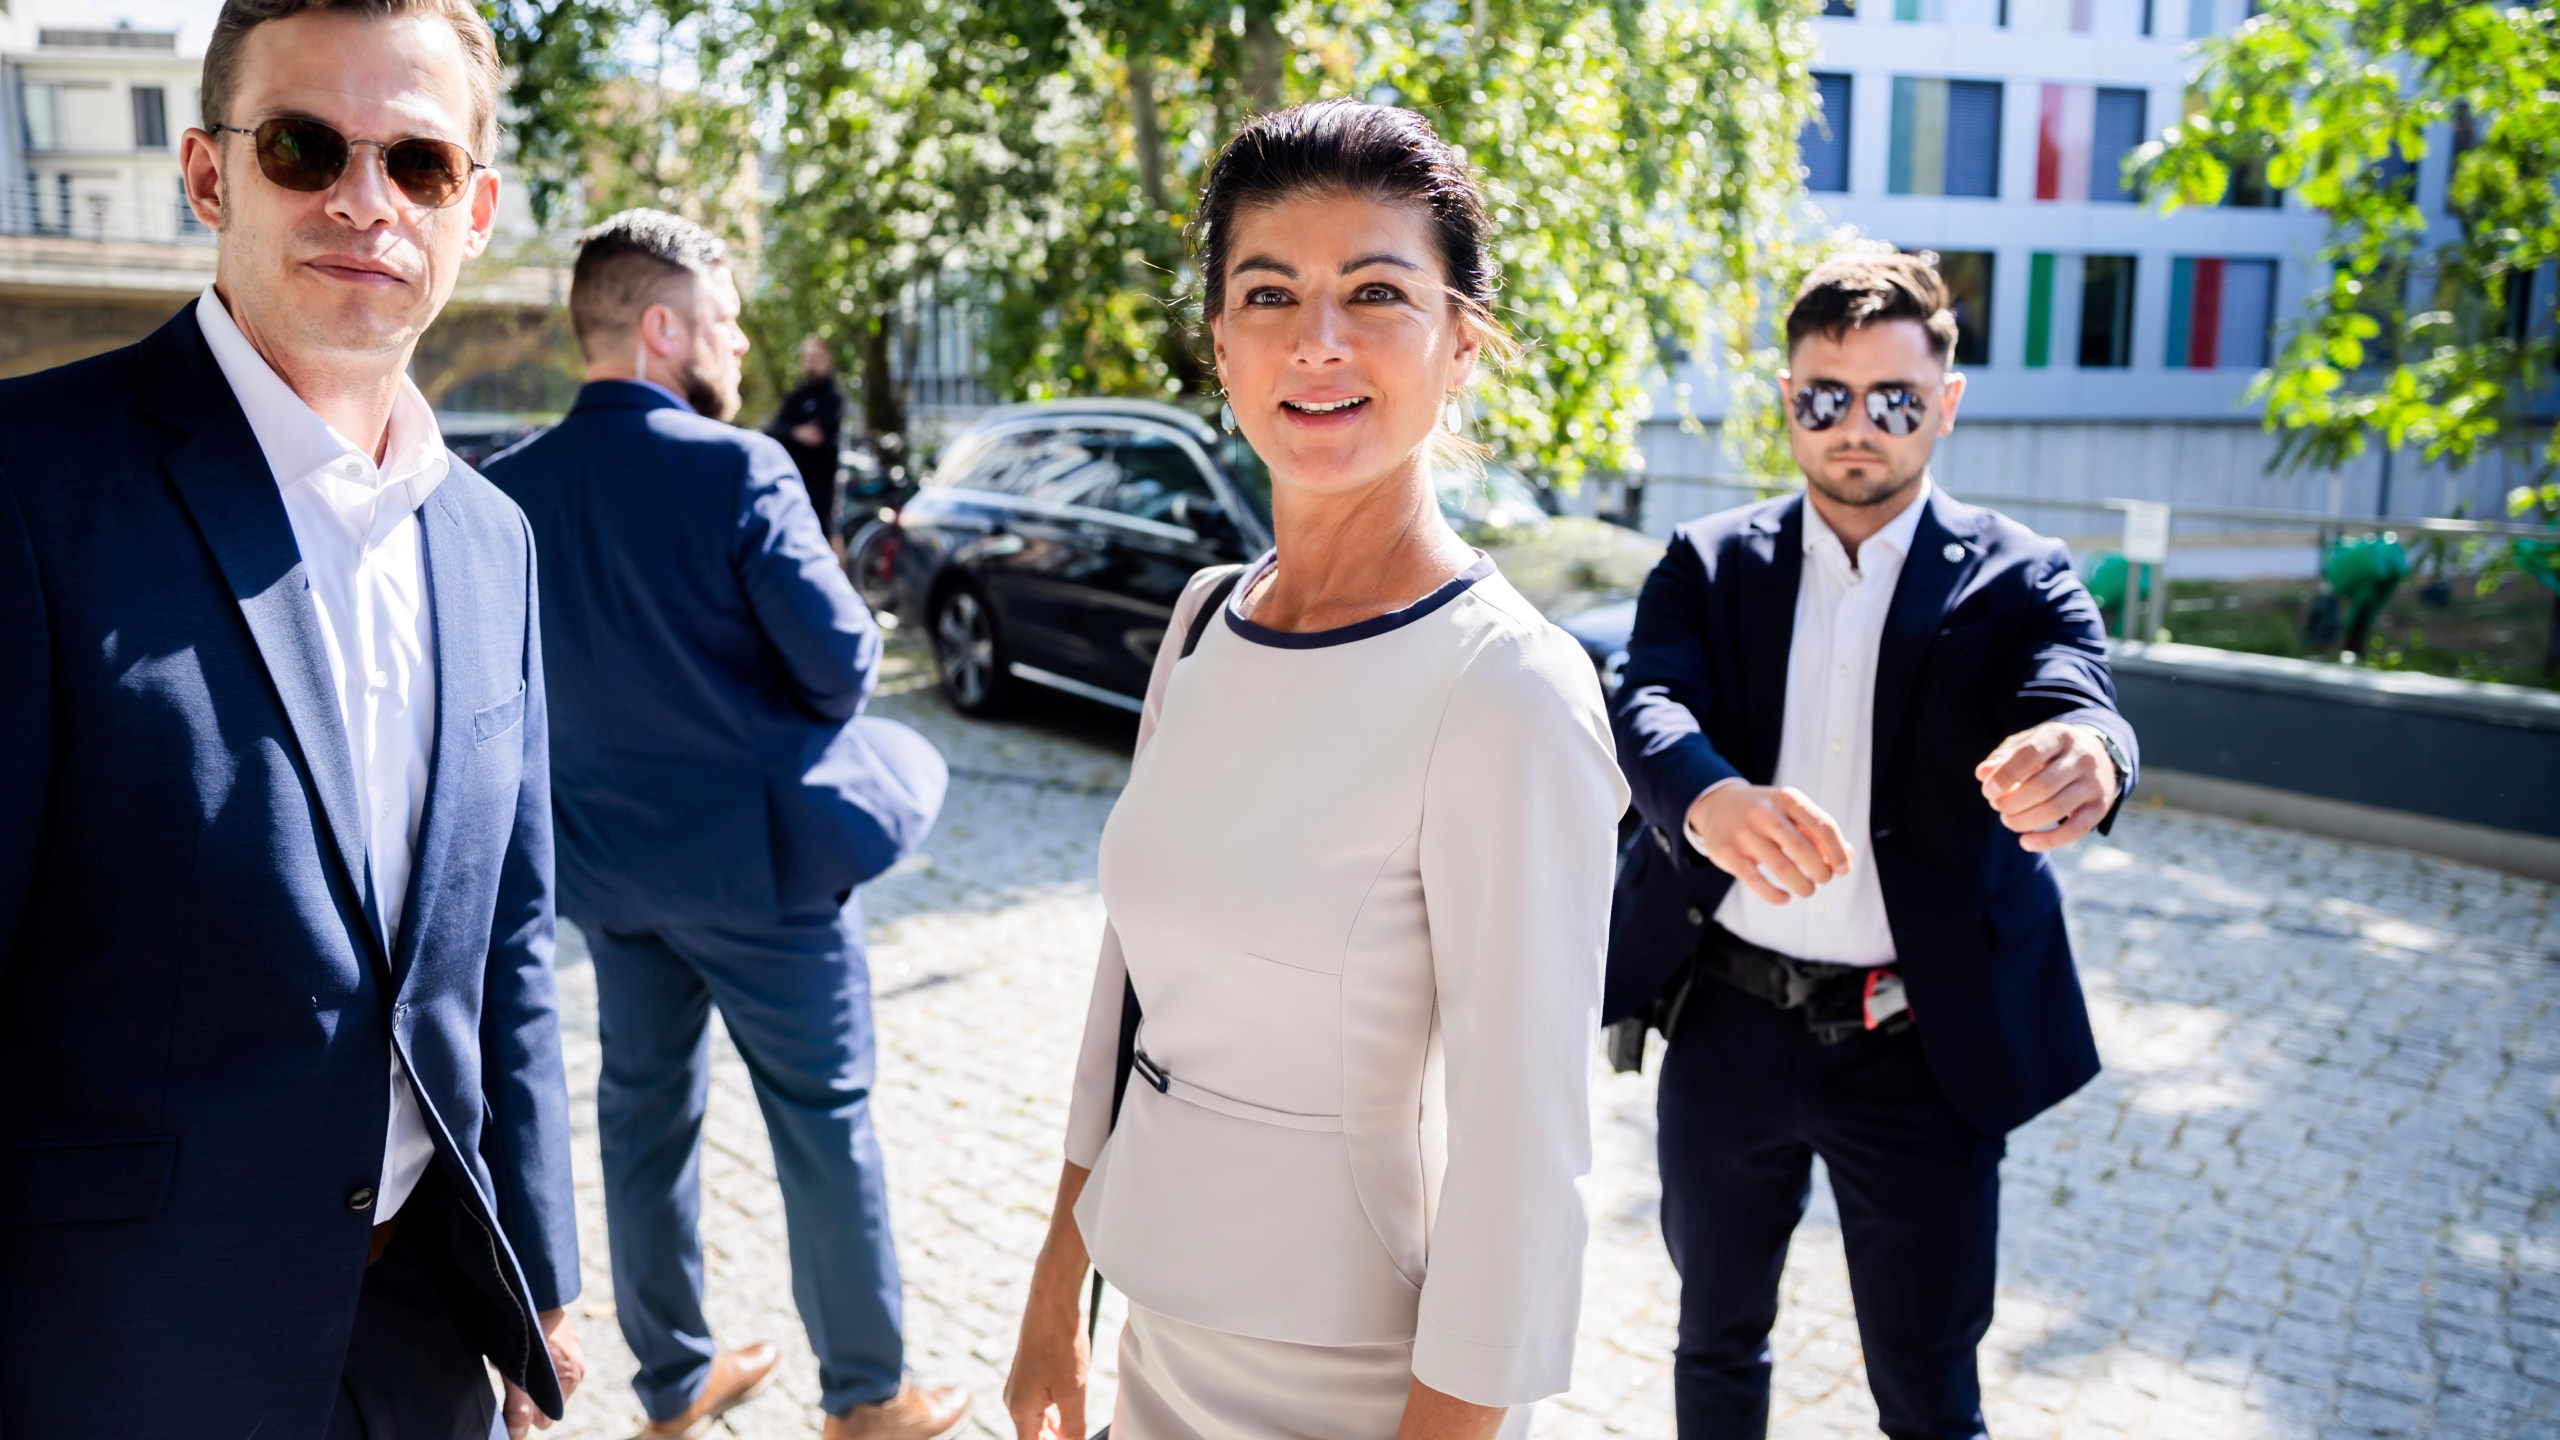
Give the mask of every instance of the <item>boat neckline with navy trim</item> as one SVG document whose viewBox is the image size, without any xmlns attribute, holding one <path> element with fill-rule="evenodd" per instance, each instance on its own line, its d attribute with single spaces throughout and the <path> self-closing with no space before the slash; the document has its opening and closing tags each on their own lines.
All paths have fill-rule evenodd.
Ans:
<svg viewBox="0 0 2560 1440">
<path fill-rule="evenodd" d="M 1312 649 L 1350 643 L 1383 635 L 1420 620 L 1452 602 L 1478 582 L 1497 573 L 1492 557 L 1478 550 L 1474 563 L 1433 591 L 1406 607 L 1347 625 L 1319 631 L 1292 632 L 1273 629 L 1243 617 L 1238 607 L 1262 576 L 1277 564 L 1276 548 L 1248 567 L 1222 610 L 1228 627 L 1243 639 L 1273 648 Z"/>
</svg>

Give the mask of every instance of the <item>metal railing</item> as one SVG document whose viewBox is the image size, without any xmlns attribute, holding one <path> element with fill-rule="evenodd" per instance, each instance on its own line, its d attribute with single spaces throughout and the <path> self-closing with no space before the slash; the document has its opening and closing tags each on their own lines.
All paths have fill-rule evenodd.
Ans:
<svg viewBox="0 0 2560 1440">
<path fill-rule="evenodd" d="M 214 236 L 174 192 L 165 202 L 136 205 L 128 195 L 92 190 L 62 189 L 41 178 L 32 191 L 22 186 L 0 189 L 0 235 L 104 243 L 210 246 Z"/>
<path fill-rule="evenodd" d="M 2177 544 L 2196 548 L 2264 546 L 2308 539 L 2318 548 L 2345 534 L 2375 533 L 2404 536 L 2429 535 L 2468 541 L 2512 539 L 2560 541 L 2560 529 L 2517 521 L 2311 512 L 2264 507 L 2176 504 L 2121 498 L 2085 498 L 1979 492 L 1967 488 L 1961 498 L 2012 513 L 2039 511 L 2115 516 L 2125 525 L 2123 551 L 2129 564 L 2143 566 L 2148 574 L 2127 574 L 2126 599 L 2119 612 L 2120 639 L 2150 638 L 2167 629 L 2169 552 Z M 1797 481 L 1729 474 L 1707 476 L 1648 475 L 1630 494 L 1639 496 L 1656 485 L 1680 486 L 1762 497 L 1800 488 Z M 2180 522 L 2218 526 L 2249 526 L 2249 530 L 2216 534 L 2177 533 Z M 1641 524 L 1641 514 L 1620 517 Z"/>
</svg>

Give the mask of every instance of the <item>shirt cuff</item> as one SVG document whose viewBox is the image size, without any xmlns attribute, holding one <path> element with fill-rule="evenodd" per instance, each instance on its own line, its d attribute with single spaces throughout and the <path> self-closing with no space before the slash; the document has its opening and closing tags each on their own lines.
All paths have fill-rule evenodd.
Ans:
<svg viewBox="0 0 2560 1440">
<path fill-rule="evenodd" d="M 1691 802 L 1690 810 L 1694 810 L 1696 802 L 1728 786 L 1746 783 L 1743 776 L 1729 776 L 1707 787 Z M 1684 820 L 1683 832 L 1688 845 L 1701 857 L 1707 856 L 1705 846 L 1693 823 Z"/>
<path fill-rule="evenodd" d="M 2066 723 L 2089 732 L 2100 741 L 2102 750 L 2107 756 L 2110 769 L 2114 772 L 2115 782 L 2112 792 L 2107 798 L 2107 805 L 2110 809 L 2123 798 L 2129 777 L 2112 736 L 2102 728 L 2092 723 L 2073 721 Z"/>
<path fill-rule="evenodd" d="M 1460 1337 L 1425 1320 L 1418 1324 L 1412 1359 L 1413 1376 L 1427 1386 L 1472 1404 L 1505 1407 L 1533 1404 L 1569 1389 L 1576 1336 L 1569 1333 L 1518 1345 L 1491 1344 Z"/>
</svg>

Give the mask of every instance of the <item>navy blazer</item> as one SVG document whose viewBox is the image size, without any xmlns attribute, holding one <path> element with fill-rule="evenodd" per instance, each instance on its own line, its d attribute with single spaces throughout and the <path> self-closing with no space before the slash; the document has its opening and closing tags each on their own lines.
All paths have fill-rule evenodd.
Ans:
<svg viewBox="0 0 2560 1440">
<path fill-rule="evenodd" d="M 189 307 L 137 346 L 0 385 L 0 1215 L 0 1431 L 17 1440 L 89 1436 L 321 1437 L 337 1401 L 384 1161 L 390 1047 L 406 1058 L 443 1178 L 399 1215 L 459 1258 L 456 1318 L 464 1336 L 556 1416 L 561 1396 L 532 1317 L 578 1291 L 566 1092 L 555 1006 L 545 720 L 531 540 L 515 507 L 459 461 L 419 511 L 435 635 L 436 711 L 429 786 L 401 930 L 385 944 L 370 886 L 352 764 L 304 571 L 278 485 Z"/>
<path fill-rule="evenodd" d="M 669 924 L 751 923 L 835 910 L 852 887 L 878 874 L 921 839 L 940 803 L 946 772 L 929 743 L 894 722 L 860 716 L 881 656 L 881 634 L 829 548 L 796 467 L 773 438 L 705 418 L 652 384 L 602 380 L 585 386 L 561 424 L 491 460 L 488 475 L 523 508 L 541 549 L 545 652 L 560 743 L 553 757 L 563 912 L 580 922 L 640 929 Z"/>
<path fill-rule="evenodd" d="M 2003 1134 L 2086 1083 L 2099 1068 L 2050 860 L 2024 850 L 1983 799 L 1973 768 L 2010 734 L 2050 720 L 2097 726 L 2134 760 L 2136 737 L 2116 708 L 2100 616 L 2060 543 L 1933 489 L 1887 612 L 1875 679 L 1871 853 L 1914 1017 L 1934 1074 L 1959 1112 L 1985 1133 Z M 1771 784 L 1778 760 L 1804 535 L 1801 495 L 1716 514 L 1679 528 L 1640 596 L 1613 719 L 1620 756 L 1644 824 L 1623 852 L 1611 924 L 1607 1018 L 1615 1020 L 1650 1002 L 1684 962 L 1733 881 L 1685 842 L 1685 812 L 1709 785 L 1731 776 Z M 1731 1003 L 1739 994 L 1707 983 L 1691 1003 Z"/>
</svg>

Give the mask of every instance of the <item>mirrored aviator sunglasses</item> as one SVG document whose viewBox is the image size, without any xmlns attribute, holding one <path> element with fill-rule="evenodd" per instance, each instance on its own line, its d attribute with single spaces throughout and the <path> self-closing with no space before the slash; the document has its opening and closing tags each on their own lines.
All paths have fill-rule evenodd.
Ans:
<svg viewBox="0 0 2560 1440">
<path fill-rule="evenodd" d="M 370 145 L 380 150 L 387 177 L 417 206 L 432 209 L 448 208 L 462 196 L 473 172 L 484 168 L 458 143 L 429 137 L 412 137 L 390 142 L 351 140 L 327 124 L 298 116 L 269 119 L 256 127 L 218 126 L 221 131 L 249 136 L 260 172 L 280 188 L 300 193 L 325 191 L 337 183 L 348 168 L 355 145 Z"/>
<path fill-rule="evenodd" d="M 1886 385 L 1865 392 L 1865 409 L 1869 420 L 1889 437 L 1908 437 L 1920 427 L 1927 411 L 1927 399 L 1917 390 L 1909 386 Z M 1814 381 L 1795 391 L 1793 409 L 1797 421 L 1808 431 L 1827 431 L 1846 419 L 1858 392 L 1837 381 Z"/>
</svg>

